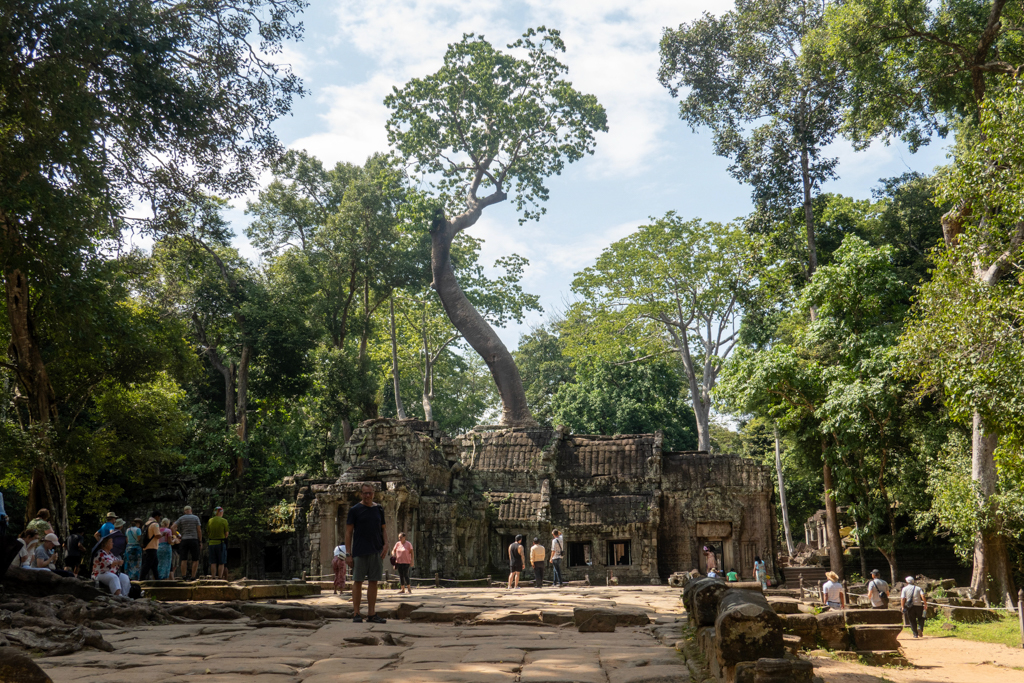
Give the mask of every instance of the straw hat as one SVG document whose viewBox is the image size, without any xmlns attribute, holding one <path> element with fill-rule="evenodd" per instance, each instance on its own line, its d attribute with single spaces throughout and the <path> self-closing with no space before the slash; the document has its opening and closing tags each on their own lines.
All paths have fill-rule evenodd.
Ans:
<svg viewBox="0 0 1024 683">
<path fill-rule="evenodd" d="M 838 576 L 835 572 L 829 571 L 827 572 L 826 573 L 826 577 L 831 581 L 836 582 L 840 581 Z"/>
</svg>

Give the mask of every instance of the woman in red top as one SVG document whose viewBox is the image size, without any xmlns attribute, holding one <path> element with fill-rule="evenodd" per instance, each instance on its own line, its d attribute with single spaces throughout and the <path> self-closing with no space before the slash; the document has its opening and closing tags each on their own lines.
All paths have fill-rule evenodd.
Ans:
<svg viewBox="0 0 1024 683">
<path fill-rule="evenodd" d="M 112 555 L 113 538 L 108 535 L 101 540 L 99 549 L 96 553 L 93 562 L 91 577 L 108 588 L 112 595 L 122 595 L 127 597 L 131 586 L 130 581 L 127 575 L 117 573 L 124 561 Z"/>
<path fill-rule="evenodd" d="M 392 551 L 393 562 L 399 573 L 400 584 L 401 586 L 400 593 L 406 593 L 411 594 L 410 571 L 413 560 L 413 547 L 411 543 L 406 540 L 406 533 L 400 533 L 397 541 Z"/>
</svg>

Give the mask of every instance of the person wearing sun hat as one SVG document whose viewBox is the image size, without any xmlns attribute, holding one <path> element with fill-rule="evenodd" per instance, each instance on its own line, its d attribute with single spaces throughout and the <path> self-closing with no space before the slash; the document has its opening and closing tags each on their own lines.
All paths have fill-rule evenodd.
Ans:
<svg viewBox="0 0 1024 683">
<path fill-rule="evenodd" d="M 98 541 L 113 532 L 115 528 L 115 521 L 117 518 L 117 514 L 111 511 L 106 514 L 106 521 L 94 535 L 95 539 Z"/>
<path fill-rule="evenodd" d="M 835 610 L 845 610 L 845 591 L 839 580 L 838 575 L 834 572 L 830 571 L 826 573 L 827 580 L 822 587 L 822 599 L 829 608 Z"/>
</svg>

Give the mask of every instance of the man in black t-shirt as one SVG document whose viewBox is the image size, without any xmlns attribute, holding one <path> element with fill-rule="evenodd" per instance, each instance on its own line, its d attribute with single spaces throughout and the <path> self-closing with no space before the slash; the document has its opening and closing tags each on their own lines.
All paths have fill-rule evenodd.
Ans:
<svg viewBox="0 0 1024 683">
<path fill-rule="evenodd" d="M 354 505 L 349 509 L 346 522 L 346 547 L 348 551 L 348 562 L 353 568 L 353 584 L 352 597 L 354 618 L 352 622 L 359 623 L 363 621 L 360 612 L 361 593 L 363 580 L 368 582 L 367 595 L 368 610 L 367 621 L 375 623 L 387 622 L 375 614 L 375 605 L 378 581 L 383 577 L 383 559 L 386 555 L 388 546 L 383 508 L 372 501 L 375 490 L 372 484 L 364 483 L 361 488 L 361 502 Z"/>
</svg>

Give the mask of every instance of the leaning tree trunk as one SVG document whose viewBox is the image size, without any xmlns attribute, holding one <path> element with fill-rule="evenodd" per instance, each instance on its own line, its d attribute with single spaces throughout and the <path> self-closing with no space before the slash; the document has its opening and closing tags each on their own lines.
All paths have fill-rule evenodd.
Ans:
<svg viewBox="0 0 1024 683">
<path fill-rule="evenodd" d="M 996 494 L 998 475 L 994 459 L 994 451 L 998 444 L 998 433 L 986 431 L 981 415 L 975 412 L 973 423 L 972 448 L 972 478 L 978 486 L 978 508 L 984 520 L 975 540 L 974 563 L 971 586 L 976 595 L 984 595 L 986 600 L 994 604 L 1002 603 L 1007 606 L 1015 604 L 1014 582 L 1005 539 L 1000 529 L 992 496 Z"/>
<path fill-rule="evenodd" d="M 432 286 L 436 291 L 451 322 L 488 366 L 496 385 L 503 404 L 502 424 L 509 426 L 532 426 L 538 424 L 533 418 L 526 399 L 521 376 L 512 356 L 499 337 L 468 300 L 458 283 L 453 270 L 450 257 L 451 242 L 458 232 L 449 220 L 436 221 L 431 231 L 432 243 L 431 263 L 433 279 Z"/>
<path fill-rule="evenodd" d="M 826 535 L 828 546 L 830 569 L 838 575 L 841 581 L 844 577 L 842 541 L 839 530 L 837 506 L 834 495 L 832 471 L 827 461 L 823 464 L 823 474 L 825 493 L 826 521 Z"/>
</svg>

